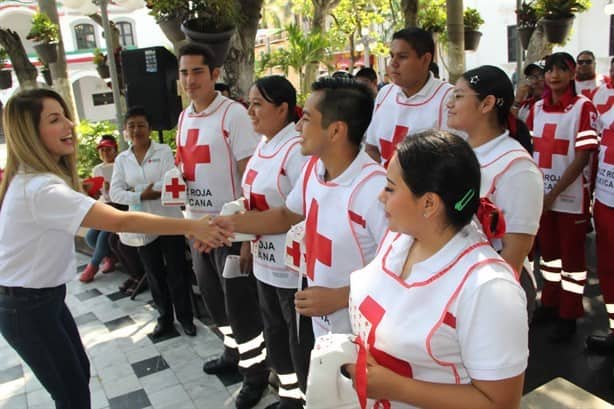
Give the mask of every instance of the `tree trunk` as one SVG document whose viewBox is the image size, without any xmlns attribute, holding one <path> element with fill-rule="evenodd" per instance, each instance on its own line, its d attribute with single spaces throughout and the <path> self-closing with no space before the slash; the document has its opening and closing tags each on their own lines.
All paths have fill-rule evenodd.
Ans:
<svg viewBox="0 0 614 409">
<path fill-rule="evenodd" d="M 553 44 L 548 42 L 545 35 L 542 24 L 538 24 L 532 35 L 530 39 L 529 46 L 527 52 L 525 64 L 526 64 L 543 59 L 546 56 L 551 54 L 553 50 Z"/>
<path fill-rule="evenodd" d="M 326 18 L 332 9 L 337 6 L 340 0 L 312 0 L 314 7 L 314 12 L 311 31 L 314 33 L 318 32 L 325 33 L 326 31 Z M 306 87 L 309 89 L 311 85 L 316 79 L 319 66 L 319 63 L 309 63 L 305 69 L 305 77 L 304 79 Z"/>
<path fill-rule="evenodd" d="M 49 66 L 53 80 L 53 86 L 62 96 L 67 104 L 76 123 L 78 123 L 78 115 L 74 100 L 73 90 L 68 77 L 66 57 L 61 31 L 58 29 L 59 41 L 57 49 L 58 53 L 58 57 L 57 62 L 49 64 Z M 38 0 L 40 12 L 46 13 L 50 20 L 59 26 L 59 18 L 57 8 L 56 0 Z"/>
<path fill-rule="evenodd" d="M 449 39 L 448 46 L 448 56 L 449 82 L 454 84 L 457 80 L 465 71 L 464 46 L 463 0 L 447 0 L 447 27 Z"/>
<path fill-rule="evenodd" d="M 242 97 L 247 95 L 253 82 L 254 64 L 254 50 L 256 34 L 260 17 L 260 12 L 262 8 L 263 0 L 240 0 L 241 13 L 244 19 L 241 23 L 232 39 L 231 46 L 224 65 L 226 83 L 230 86 L 232 94 Z"/>
<path fill-rule="evenodd" d="M 34 65 L 30 62 L 25 51 L 22 41 L 18 34 L 14 31 L 4 28 L 0 28 L 0 44 L 7 52 L 21 88 L 26 89 L 36 88 L 37 84 L 36 80 L 37 76 L 37 70 Z"/>
<path fill-rule="evenodd" d="M 121 48 L 121 44 L 119 38 L 120 34 L 119 30 L 116 25 L 112 22 L 110 22 L 111 29 L 112 33 L 111 34 L 111 39 L 114 51 Z M 103 23 L 102 18 L 103 17 L 98 14 L 94 14 L 87 16 L 90 18 L 100 26 L 104 31 L 104 27 Z"/>
<path fill-rule="evenodd" d="M 401 5 L 405 23 L 405 27 L 415 27 L 417 24 L 417 20 L 418 6 L 419 0 L 402 0 Z"/>
</svg>

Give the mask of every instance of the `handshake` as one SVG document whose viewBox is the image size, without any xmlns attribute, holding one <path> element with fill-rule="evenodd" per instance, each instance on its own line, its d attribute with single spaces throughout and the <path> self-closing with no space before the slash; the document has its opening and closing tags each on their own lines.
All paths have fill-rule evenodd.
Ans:
<svg viewBox="0 0 614 409">
<path fill-rule="evenodd" d="M 247 210 L 246 203 L 246 199 L 241 198 L 227 203 L 223 206 L 219 216 L 214 217 L 206 216 L 199 220 L 205 224 L 210 232 L 210 238 L 197 239 L 197 237 L 189 236 L 190 240 L 193 240 L 193 244 L 194 248 L 202 252 L 208 252 L 215 248 L 221 247 L 222 245 L 231 246 L 233 242 L 238 242 L 255 240 L 256 236 L 252 234 L 234 233 L 234 224 L 232 221 L 232 215 L 245 212 Z"/>
</svg>

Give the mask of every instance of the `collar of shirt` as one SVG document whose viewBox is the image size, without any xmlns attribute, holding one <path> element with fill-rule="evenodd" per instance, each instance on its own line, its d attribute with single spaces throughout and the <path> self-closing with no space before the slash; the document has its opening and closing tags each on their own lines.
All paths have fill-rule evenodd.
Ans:
<svg viewBox="0 0 614 409">
<path fill-rule="evenodd" d="M 440 81 L 434 78 L 433 74 L 429 72 L 429 76 L 427 81 L 423 87 L 419 91 L 413 95 L 408 97 L 403 91 L 403 89 L 395 84 L 395 87 L 397 87 L 397 101 L 404 103 L 411 103 L 420 102 L 425 99 L 429 98 L 440 84 Z"/>
<path fill-rule="evenodd" d="M 549 112 L 563 112 L 566 108 L 568 106 L 573 102 L 576 97 L 572 92 L 571 87 L 569 87 L 565 92 L 559 99 L 558 103 L 554 104 L 552 101 L 552 96 L 553 95 L 549 94 L 544 97 L 543 102 L 544 111 Z"/>
<path fill-rule="evenodd" d="M 215 91 L 216 95 L 212 102 L 203 110 L 199 112 L 196 112 L 193 101 L 187 108 L 188 115 L 193 116 L 206 116 L 210 115 L 216 111 L 226 99 L 219 91 Z"/>
<path fill-rule="evenodd" d="M 483 144 L 473 149 L 475 154 L 479 157 L 487 154 L 497 147 L 503 140 L 509 136 L 509 131 L 505 130 L 502 134 Z"/>
<path fill-rule="evenodd" d="M 294 122 L 290 122 L 269 140 L 262 144 L 260 152 L 263 154 L 268 155 L 273 153 L 288 140 L 294 137 L 299 136 L 299 132 L 296 129 L 296 125 Z"/>
<path fill-rule="evenodd" d="M 161 146 L 162 145 L 154 141 L 152 139 L 149 147 L 144 157 L 142 162 L 143 164 L 147 162 L 147 161 L 156 151 L 160 149 Z M 134 161 L 138 162 L 134 153 L 133 147 L 130 147 L 129 151 L 130 153 L 130 157 L 135 160 Z"/>
<path fill-rule="evenodd" d="M 329 186 L 348 186 L 352 184 L 356 176 L 361 170 L 363 166 L 374 161 L 365 152 L 361 150 L 349 166 L 338 176 L 334 179 L 326 182 L 324 177 L 326 170 L 322 161 L 320 159 L 316 165 L 316 171 L 318 179 L 323 183 Z"/>
</svg>

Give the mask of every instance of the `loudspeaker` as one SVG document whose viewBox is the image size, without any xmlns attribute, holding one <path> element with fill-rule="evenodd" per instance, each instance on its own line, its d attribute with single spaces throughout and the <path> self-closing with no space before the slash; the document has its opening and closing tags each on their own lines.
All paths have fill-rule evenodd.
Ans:
<svg viewBox="0 0 614 409">
<path fill-rule="evenodd" d="M 169 130 L 175 127 L 180 113 L 182 109 L 181 100 L 177 92 L 178 66 L 177 57 L 164 47 L 149 47 L 138 49 L 121 51 L 121 57 L 127 104 L 129 108 L 136 105 L 144 107 L 152 119 L 151 128 L 155 130 Z"/>
</svg>

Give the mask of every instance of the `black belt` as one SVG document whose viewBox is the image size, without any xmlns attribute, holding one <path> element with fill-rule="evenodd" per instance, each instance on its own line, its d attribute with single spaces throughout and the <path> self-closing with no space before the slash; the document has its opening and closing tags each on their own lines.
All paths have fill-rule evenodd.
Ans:
<svg viewBox="0 0 614 409">
<path fill-rule="evenodd" d="M 50 292 L 55 290 L 59 287 L 43 288 L 38 288 L 40 289 L 35 288 L 15 287 L 9 287 L 0 285 L 0 295 L 19 296 L 24 296 L 36 294 L 42 294 Z"/>
</svg>

